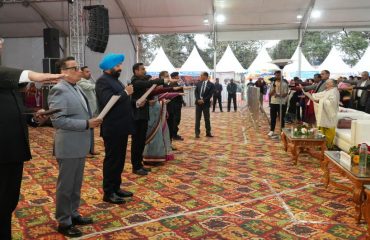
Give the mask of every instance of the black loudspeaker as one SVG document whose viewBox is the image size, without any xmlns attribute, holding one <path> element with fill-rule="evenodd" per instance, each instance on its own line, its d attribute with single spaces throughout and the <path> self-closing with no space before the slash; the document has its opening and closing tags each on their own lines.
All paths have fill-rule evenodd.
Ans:
<svg viewBox="0 0 370 240">
<path fill-rule="evenodd" d="M 108 42 L 109 36 L 109 20 L 108 9 L 101 5 L 94 5 L 90 6 L 86 6 L 85 9 L 89 10 L 89 30 L 87 42 L 86 44 L 92 51 L 104 53 Z"/>
<path fill-rule="evenodd" d="M 56 64 L 59 59 L 60 58 L 44 58 L 43 61 L 43 72 L 46 73 L 60 73 L 60 69 L 56 66 Z"/>
<path fill-rule="evenodd" d="M 59 43 L 59 30 L 52 28 L 45 28 L 44 30 L 43 28 L 44 46 L 44 58 L 60 58 Z"/>
</svg>

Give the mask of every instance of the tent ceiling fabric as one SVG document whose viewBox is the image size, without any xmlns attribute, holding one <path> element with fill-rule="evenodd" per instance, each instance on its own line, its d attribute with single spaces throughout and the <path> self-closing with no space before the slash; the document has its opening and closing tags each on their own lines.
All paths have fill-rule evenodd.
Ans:
<svg viewBox="0 0 370 240">
<path fill-rule="evenodd" d="M 159 33 L 212 32 L 213 0 L 134 0 L 117 0 L 122 3 L 128 18 L 137 30 L 136 34 Z M 303 15 L 310 5 L 310 0 L 218 0 L 214 0 L 214 6 L 217 14 L 225 14 L 225 23 L 217 25 L 216 31 L 222 34 L 230 32 L 262 31 L 283 30 L 290 31 L 298 29 L 302 22 L 295 17 L 299 14 Z M 309 29 L 321 29 L 334 28 L 338 29 L 355 27 L 365 29 L 370 29 L 370 0 L 364 0 L 349 1 L 345 0 L 317 0 L 313 9 L 322 11 L 322 17 L 315 19 L 311 18 L 309 22 Z M 46 27 L 42 19 L 31 6 L 26 7 L 19 3 L 5 4 L 0 8 L 0 37 L 21 37 L 42 36 L 42 29 Z M 53 1 L 51 2 L 40 2 L 34 3 L 48 15 L 51 20 L 55 22 L 68 34 L 68 1 Z M 103 0 L 97 1 L 91 0 L 92 4 L 99 2 L 109 9 L 111 34 L 120 34 L 128 32 L 121 12 L 116 2 L 112 0 Z M 293 35 L 294 31 L 280 37 L 284 39 Z M 208 26 L 203 22 L 206 18 L 210 20 Z M 253 32 L 248 35 L 255 39 Z"/>
</svg>

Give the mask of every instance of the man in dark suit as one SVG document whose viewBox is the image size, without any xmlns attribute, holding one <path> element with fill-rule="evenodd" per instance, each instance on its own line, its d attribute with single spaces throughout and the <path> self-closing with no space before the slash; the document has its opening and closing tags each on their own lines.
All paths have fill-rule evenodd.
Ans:
<svg viewBox="0 0 370 240">
<path fill-rule="evenodd" d="M 11 240 L 11 221 L 12 213 L 16 208 L 19 198 L 24 162 L 31 159 L 28 136 L 28 129 L 26 123 L 25 107 L 24 107 L 20 93 L 18 92 L 19 84 L 34 81 L 41 82 L 59 78 L 63 76 L 59 74 L 52 74 L 38 73 L 31 71 L 9 68 L 0 66 L 0 108 L 2 112 L 0 120 L 0 150 L 1 154 L 0 163 L 0 240 Z M 45 120 L 39 113 L 35 116 L 37 120 Z"/>
<path fill-rule="evenodd" d="M 223 112 L 222 107 L 222 95 L 221 95 L 223 88 L 221 84 L 219 82 L 219 78 L 216 78 L 215 89 L 213 95 L 213 112 L 215 112 L 216 101 L 217 103 L 217 100 L 219 105 L 220 111 L 221 112 Z"/>
<path fill-rule="evenodd" d="M 214 92 L 214 84 L 209 81 L 209 77 L 207 72 L 203 72 L 200 76 L 200 81 L 196 86 L 195 93 L 196 103 L 196 113 L 195 132 L 196 138 L 199 138 L 200 132 L 200 124 L 201 118 L 203 113 L 205 121 L 206 133 L 206 137 L 214 137 L 211 133 L 210 114 L 210 100 Z"/>
<path fill-rule="evenodd" d="M 103 71 L 103 75 L 99 77 L 96 83 L 96 90 L 98 105 L 100 111 L 104 108 L 113 95 L 119 95 L 121 97 L 104 118 L 101 128 L 101 135 L 104 139 L 105 151 L 105 157 L 103 165 L 103 179 L 104 201 L 116 204 L 121 204 L 125 202 L 124 197 L 131 197 L 134 193 L 120 189 L 121 183 L 121 177 L 124 167 L 128 140 L 128 136 L 134 132 L 134 125 L 132 108 L 131 103 L 131 96 L 133 92 L 133 85 L 125 86 L 118 79 L 122 70 L 122 63 L 124 60 L 124 54 L 108 54 L 101 60 L 100 67 Z"/>
<path fill-rule="evenodd" d="M 146 74 L 145 68 L 143 63 L 137 63 L 133 65 L 133 75 L 131 79 L 132 84 L 134 89 L 134 93 L 132 95 L 132 100 L 134 112 L 134 118 L 135 132 L 132 136 L 131 153 L 131 160 L 133 168 L 133 173 L 139 175 L 147 175 L 151 168 L 145 168 L 142 163 L 143 159 L 143 153 L 145 146 L 145 141 L 147 132 L 149 116 L 149 104 L 146 102 L 144 102 L 143 106 L 138 106 L 136 102 L 146 92 L 148 88 L 155 84 L 159 85 L 163 85 L 169 82 L 169 79 L 159 79 L 151 80 L 147 79 Z"/>
<path fill-rule="evenodd" d="M 229 84 L 227 85 L 228 99 L 228 103 L 227 108 L 228 106 L 228 112 L 230 112 L 231 104 L 231 98 L 233 101 L 234 109 L 235 113 L 237 111 L 236 96 L 237 89 L 237 85 L 235 84 L 233 79 L 231 79 Z"/>
<path fill-rule="evenodd" d="M 173 140 L 178 140 L 183 141 L 184 139 L 179 135 L 178 135 L 180 120 L 181 122 L 181 114 L 182 106 L 186 104 L 185 103 L 182 96 L 180 95 L 171 100 L 167 105 L 168 113 L 168 120 L 167 120 L 169 128 L 170 134 L 170 138 Z M 171 75 L 172 80 L 170 86 L 173 87 L 178 87 L 180 86 L 178 82 L 180 78 L 179 77 L 179 72 L 175 72 L 171 73 Z M 182 89 L 177 91 L 179 92 L 184 92 Z"/>
</svg>

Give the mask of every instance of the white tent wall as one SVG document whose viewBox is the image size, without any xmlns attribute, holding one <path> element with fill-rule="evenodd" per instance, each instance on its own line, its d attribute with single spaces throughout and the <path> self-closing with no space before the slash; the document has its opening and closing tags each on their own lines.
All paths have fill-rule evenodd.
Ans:
<svg viewBox="0 0 370 240">
<path fill-rule="evenodd" d="M 37 38 L 6 38 L 5 41 L 2 53 L 2 65 L 23 69 L 28 69 L 43 72 L 42 61 L 44 57 L 43 38 L 35 37 Z M 125 34 L 126 35 L 110 35 L 108 44 L 105 53 L 113 52 L 116 53 L 123 53 L 125 56 L 125 60 L 123 64 L 123 70 L 121 74 L 120 80 L 125 83 L 130 81 L 132 74 L 132 66 L 136 61 L 136 56 L 134 48 L 131 42 L 130 36 Z M 100 61 L 104 55 L 103 53 L 92 52 L 87 46 L 85 52 L 85 64 L 91 69 L 94 79 L 97 79 L 102 73 L 98 66 Z M 63 40 L 61 37 L 60 44 L 64 49 Z M 63 56 L 61 52 L 60 56 Z"/>
</svg>

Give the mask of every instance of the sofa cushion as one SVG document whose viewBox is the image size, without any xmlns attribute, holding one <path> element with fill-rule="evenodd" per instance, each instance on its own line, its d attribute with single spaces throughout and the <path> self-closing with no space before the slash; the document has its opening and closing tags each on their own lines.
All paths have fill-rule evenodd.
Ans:
<svg viewBox="0 0 370 240">
<path fill-rule="evenodd" d="M 351 129 L 336 129 L 336 137 L 341 139 L 346 142 L 351 143 Z"/>
</svg>

